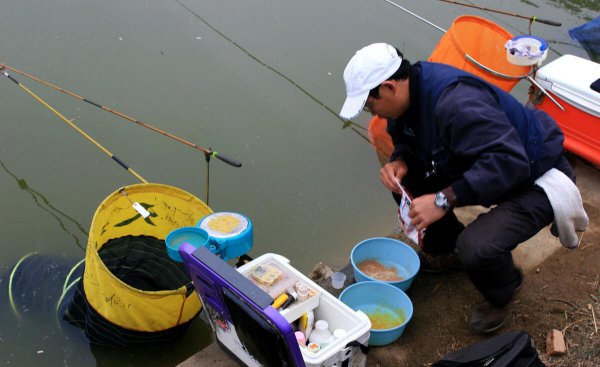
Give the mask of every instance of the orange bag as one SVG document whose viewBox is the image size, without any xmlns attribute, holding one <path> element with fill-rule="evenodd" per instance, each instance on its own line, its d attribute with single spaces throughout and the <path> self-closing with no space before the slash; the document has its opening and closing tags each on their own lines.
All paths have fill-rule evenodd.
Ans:
<svg viewBox="0 0 600 367">
<path fill-rule="evenodd" d="M 386 132 L 387 124 L 387 119 L 376 116 L 374 116 L 369 125 L 368 132 L 368 136 L 371 143 L 375 149 L 378 157 L 382 165 L 386 163 L 393 152 L 394 148 L 390 135 Z"/>
</svg>

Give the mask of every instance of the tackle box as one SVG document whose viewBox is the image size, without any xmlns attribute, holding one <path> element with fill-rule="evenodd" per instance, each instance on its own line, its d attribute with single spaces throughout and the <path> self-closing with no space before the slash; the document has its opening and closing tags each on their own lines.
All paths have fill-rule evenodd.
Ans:
<svg viewBox="0 0 600 367">
<path fill-rule="evenodd" d="M 367 316 L 362 311 L 354 311 L 290 265 L 288 259 L 278 254 L 265 254 L 235 269 L 204 247 L 196 249 L 192 245 L 183 244 L 180 248 L 180 253 L 192 279 L 218 343 L 223 349 L 231 354 L 243 365 L 251 367 L 264 366 L 364 367 L 371 324 Z M 316 352 L 300 346 L 294 334 L 293 325 L 301 315 L 312 310 L 316 320 L 324 319 L 328 322 L 331 330 L 342 328 L 345 332 L 344 336 L 335 339 Z M 302 302 L 296 302 L 280 312 L 272 306 L 275 297 L 299 280 L 307 285 L 312 295 Z"/>
</svg>

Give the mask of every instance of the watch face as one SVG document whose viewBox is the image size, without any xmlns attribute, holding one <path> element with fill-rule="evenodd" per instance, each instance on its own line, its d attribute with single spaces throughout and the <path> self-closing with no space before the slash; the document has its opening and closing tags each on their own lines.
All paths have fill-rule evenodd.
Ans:
<svg viewBox="0 0 600 367">
<path fill-rule="evenodd" d="M 443 193 L 439 192 L 438 192 L 435 197 L 434 201 L 435 205 L 441 208 L 445 209 L 447 206 L 447 199 Z"/>
</svg>

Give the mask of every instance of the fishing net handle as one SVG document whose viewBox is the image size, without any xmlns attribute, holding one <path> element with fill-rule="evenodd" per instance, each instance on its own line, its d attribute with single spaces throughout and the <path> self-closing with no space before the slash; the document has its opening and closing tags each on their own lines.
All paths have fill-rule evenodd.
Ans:
<svg viewBox="0 0 600 367">
<path fill-rule="evenodd" d="M 524 75 L 510 75 L 499 72 L 492 69 L 482 64 L 476 60 L 467 53 L 465 53 L 465 58 L 476 66 L 489 73 L 500 78 L 511 80 L 519 79 L 519 80 L 528 78 L 535 70 L 533 66 L 531 68 L 529 73 Z"/>
<path fill-rule="evenodd" d="M 536 70 L 535 64 L 531 66 L 530 73 L 526 74 L 527 75 L 515 76 L 509 75 L 498 72 L 480 63 L 472 57 L 469 54 L 465 53 L 465 58 L 470 62 L 482 69 L 497 77 L 509 80 L 522 79 L 526 79 L 532 84 L 536 87 L 554 103 L 558 107 L 563 111 L 565 111 L 564 107 L 538 83 L 531 76 Z"/>
</svg>

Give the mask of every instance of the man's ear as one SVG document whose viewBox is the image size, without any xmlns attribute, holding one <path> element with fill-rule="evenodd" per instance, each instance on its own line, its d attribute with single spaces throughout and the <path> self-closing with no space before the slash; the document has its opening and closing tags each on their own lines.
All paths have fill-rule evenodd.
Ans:
<svg viewBox="0 0 600 367">
<path fill-rule="evenodd" d="M 393 94 L 396 92 L 397 87 L 395 83 L 389 80 L 387 80 L 380 84 L 382 85 L 381 86 L 380 93 L 384 90 Z"/>
</svg>

